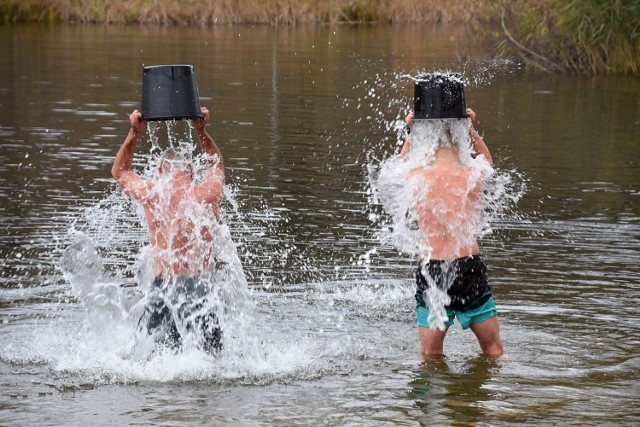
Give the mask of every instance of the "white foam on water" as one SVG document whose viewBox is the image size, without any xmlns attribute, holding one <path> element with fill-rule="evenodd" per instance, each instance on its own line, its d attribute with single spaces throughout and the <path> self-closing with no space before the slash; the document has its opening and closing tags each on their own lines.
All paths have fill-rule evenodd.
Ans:
<svg viewBox="0 0 640 427">
<path fill-rule="evenodd" d="M 412 320 L 413 306 L 411 302 L 415 289 L 404 280 L 368 280 L 366 281 L 352 281 L 336 284 L 327 284 L 331 287 L 324 292 L 324 298 L 328 300 L 327 305 L 342 305 L 348 307 L 348 316 L 353 314 L 366 319 L 391 319 L 401 321 Z"/>
<path fill-rule="evenodd" d="M 329 354 L 336 356 L 338 351 L 312 337 L 296 336 L 285 339 L 261 327 L 255 329 L 256 334 L 262 333 L 262 338 L 256 348 L 246 345 L 236 345 L 234 351 L 226 350 L 215 356 L 193 347 L 176 352 L 165 348 L 157 348 L 139 338 L 132 327 L 118 328 L 114 320 L 105 318 L 106 322 L 102 330 L 92 330 L 89 324 L 72 322 L 67 317 L 46 323 L 40 322 L 30 333 L 12 340 L 12 344 L 2 347 L 2 358 L 17 366 L 24 364 L 28 366 L 46 365 L 53 371 L 52 380 L 58 379 L 70 384 L 82 383 L 91 385 L 156 381 L 162 382 L 203 380 L 220 383 L 229 381 L 251 384 L 267 383 L 271 381 L 316 377 L 324 372 L 330 372 L 333 368 L 325 363 L 323 356 Z"/>
</svg>

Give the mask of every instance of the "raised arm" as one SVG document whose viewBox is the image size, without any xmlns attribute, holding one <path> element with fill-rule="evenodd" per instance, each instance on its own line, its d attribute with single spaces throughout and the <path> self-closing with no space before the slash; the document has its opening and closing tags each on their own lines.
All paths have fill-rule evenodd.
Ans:
<svg viewBox="0 0 640 427">
<path fill-rule="evenodd" d="M 405 117 L 405 121 L 407 130 L 407 135 L 401 150 L 400 155 L 402 158 L 406 159 L 407 155 L 410 150 L 410 141 L 408 136 L 412 122 L 413 116 L 413 112 L 411 112 Z"/>
<path fill-rule="evenodd" d="M 492 157 L 487 146 L 482 138 L 475 129 L 472 122 L 470 130 L 471 142 L 475 155 L 483 155 L 489 164 L 491 165 L 493 164 Z M 467 108 L 466 112 L 471 122 L 475 121 L 476 117 L 476 113 L 471 109 Z"/>
<path fill-rule="evenodd" d="M 134 110 L 129 117 L 131 126 L 130 130 L 124 142 L 118 151 L 111 171 L 114 178 L 128 196 L 135 200 L 141 201 L 147 197 L 151 184 L 144 180 L 132 170 L 132 163 L 139 135 L 142 133 L 146 125 L 146 121 L 142 120 L 142 115 L 138 110 Z"/>
<path fill-rule="evenodd" d="M 196 186 L 196 193 L 199 199 L 208 203 L 213 207 L 216 217 L 218 216 L 220 202 L 222 199 L 224 191 L 224 164 L 222 154 L 219 148 L 207 132 L 205 128 L 210 116 L 209 112 L 204 106 L 201 110 L 205 119 L 195 118 L 194 122 L 202 150 L 209 158 L 208 163 L 208 167 L 205 173 L 204 180 Z"/>
<path fill-rule="evenodd" d="M 210 157 L 209 162 L 209 166 L 218 169 L 218 173 L 224 174 L 224 165 L 222 153 L 219 148 L 215 143 L 212 137 L 208 133 L 205 127 L 209 120 L 210 114 L 207 108 L 202 107 L 201 109 L 204 119 L 196 118 L 193 122 L 197 132 L 202 151 Z"/>
</svg>

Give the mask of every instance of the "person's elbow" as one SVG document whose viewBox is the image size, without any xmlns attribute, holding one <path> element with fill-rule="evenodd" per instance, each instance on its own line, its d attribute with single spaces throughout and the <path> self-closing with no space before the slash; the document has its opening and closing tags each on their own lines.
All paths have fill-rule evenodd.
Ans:
<svg viewBox="0 0 640 427">
<path fill-rule="evenodd" d="M 487 152 L 483 153 L 480 154 L 484 157 L 484 158 L 486 162 L 487 162 L 489 166 L 493 167 L 493 160 L 491 155 Z"/>
<path fill-rule="evenodd" d="M 486 150 L 481 154 L 483 154 L 486 160 L 489 164 L 491 166 L 493 166 L 493 160 L 491 155 L 489 151 L 487 150 Z"/>
<path fill-rule="evenodd" d="M 121 185 L 123 185 L 123 182 L 128 171 L 128 170 L 118 165 L 114 165 L 111 170 L 111 173 L 114 179 Z"/>
<path fill-rule="evenodd" d="M 111 173 L 113 177 L 118 182 L 122 174 L 122 169 L 118 167 L 116 166 L 118 165 L 114 165 L 111 170 Z"/>
</svg>

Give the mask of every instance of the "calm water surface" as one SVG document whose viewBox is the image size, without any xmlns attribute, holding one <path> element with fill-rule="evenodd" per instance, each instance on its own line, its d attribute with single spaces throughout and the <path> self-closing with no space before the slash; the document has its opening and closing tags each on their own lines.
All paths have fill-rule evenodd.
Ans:
<svg viewBox="0 0 640 427">
<path fill-rule="evenodd" d="M 116 27 L 0 27 L 0 188 L 2 233 L 0 237 L 0 424 L 5 425 L 365 425 L 538 424 L 564 425 L 635 424 L 640 422 L 640 339 L 637 304 L 640 299 L 640 80 L 622 77 L 594 78 L 526 74 L 517 64 L 491 60 L 491 47 L 470 43 L 474 36 L 461 29 L 362 27 L 165 29 Z M 113 158 L 128 129 L 128 114 L 141 103 L 141 66 L 185 62 L 195 66 L 202 103 L 212 111 L 210 130 L 224 153 L 230 197 L 224 210 L 256 304 L 255 328 L 262 338 L 260 365 L 236 354 L 216 361 L 198 353 L 135 361 L 119 351 L 117 329 L 96 344 L 87 323 L 91 310 L 80 303 L 59 269 L 71 226 L 87 231 L 101 227 L 100 207 L 118 200 L 122 208 L 101 252 L 107 268 L 128 293 L 137 293 L 133 269 L 145 230 L 119 195 L 109 173 Z M 526 186 L 524 196 L 481 242 L 498 306 L 506 356 L 497 362 L 482 358 L 471 332 L 453 326 L 445 343 L 445 360 L 421 365 L 414 322 L 412 268 L 416 261 L 379 241 L 380 225 L 371 219 L 381 208 L 370 201 L 368 170 L 398 149 L 395 123 L 409 108 L 412 85 L 400 75 L 441 69 L 461 70 L 468 76 L 467 102 L 479 115 L 478 126 L 492 151 L 497 168 L 515 180 L 512 191 Z M 142 140 L 139 152 L 149 152 L 151 142 Z"/>
</svg>

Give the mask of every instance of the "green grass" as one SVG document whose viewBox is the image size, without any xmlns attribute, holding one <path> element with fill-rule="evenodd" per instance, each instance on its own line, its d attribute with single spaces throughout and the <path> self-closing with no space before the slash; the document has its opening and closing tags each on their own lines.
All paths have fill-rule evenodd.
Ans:
<svg viewBox="0 0 640 427">
<path fill-rule="evenodd" d="M 636 75 L 640 74 L 640 0 L 514 0 L 507 8 L 505 28 L 513 37 L 501 43 L 501 53 L 506 54 L 518 55 L 534 67 L 559 71 L 589 74 L 599 74 L 612 73 Z"/>
</svg>

